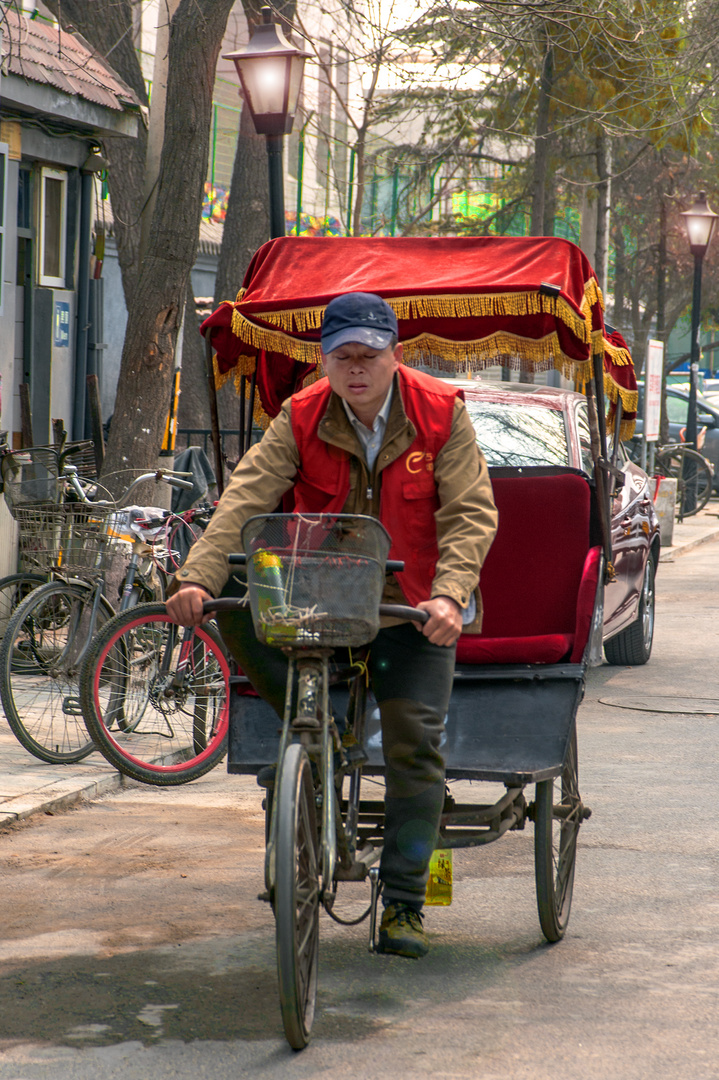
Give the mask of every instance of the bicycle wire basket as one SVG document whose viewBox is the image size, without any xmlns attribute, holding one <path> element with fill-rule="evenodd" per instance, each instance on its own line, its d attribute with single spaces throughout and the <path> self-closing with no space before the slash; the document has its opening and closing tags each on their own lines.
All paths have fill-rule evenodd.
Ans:
<svg viewBox="0 0 719 1080">
<path fill-rule="evenodd" d="M 37 569 L 46 574 L 52 571 L 92 580 L 111 571 L 122 562 L 127 563 L 131 545 L 117 535 L 113 535 L 112 524 L 117 515 L 115 506 L 67 502 L 59 505 L 15 506 L 15 516 L 19 524 L 20 548 L 23 564 L 28 570 Z"/>
<path fill-rule="evenodd" d="M 17 518 L 17 510 L 25 507 L 60 503 L 63 493 L 63 486 L 60 476 L 58 453 L 53 447 L 34 447 L 23 450 L 10 452 L 2 457 L 0 466 L 2 475 L 4 497 L 12 516 Z"/>
<path fill-rule="evenodd" d="M 247 559 L 247 575 L 250 603 L 256 635 L 261 642 L 276 646 L 359 646 L 373 640 L 379 629 L 379 608 L 386 575 L 385 566 L 390 546 L 390 537 L 380 522 L 371 517 L 350 515 L 303 515 L 279 514 L 249 518 L 242 531 L 242 541 Z"/>
</svg>

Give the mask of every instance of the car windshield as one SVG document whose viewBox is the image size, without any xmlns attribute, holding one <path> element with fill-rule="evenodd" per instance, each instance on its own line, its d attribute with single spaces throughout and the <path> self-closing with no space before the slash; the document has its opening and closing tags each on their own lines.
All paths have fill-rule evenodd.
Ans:
<svg viewBox="0 0 719 1080">
<path fill-rule="evenodd" d="M 466 406 L 474 427 L 478 443 L 490 466 L 569 466 L 569 457 L 564 419 L 562 412 L 543 406 L 473 400 L 466 400 Z"/>
</svg>

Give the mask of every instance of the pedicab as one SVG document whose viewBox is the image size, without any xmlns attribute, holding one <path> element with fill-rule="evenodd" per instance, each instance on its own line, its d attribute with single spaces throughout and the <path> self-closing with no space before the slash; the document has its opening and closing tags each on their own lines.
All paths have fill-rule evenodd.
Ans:
<svg viewBox="0 0 719 1080">
<path fill-rule="evenodd" d="M 570 915 L 579 827 L 590 815 L 578 787 L 576 721 L 588 667 L 601 661 L 604 585 L 613 578 L 610 500 L 623 475 L 607 452 L 607 425 L 624 439 L 632 433 L 637 385 L 628 349 L 604 326 L 602 292 L 581 249 L 559 238 L 477 238 L 279 238 L 257 251 L 235 302 L 225 303 L 203 323 L 215 384 L 234 377 L 245 410 L 262 426 L 278 412 L 282 399 L 321 374 L 320 329 L 324 309 L 332 297 L 350 290 L 382 294 L 397 313 L 405 361 L 443 375 L 469 376 L 493 368 L 560 372 L 586 393 L 591 430 L 592 474 L 570 467 L 523 466 L 490 470 L 499 516 L 499 529 L 481 573 L 484 619 L 482 633 L 461 635 L 444 744 L 447 791 L 437 848 L 479 847 L 533 823 L 537 906 L 541 928 L 549 943 L 563 938 Z M 228 772 L 255 775 L 266 791 L 265 893 L 275 915 L 281 1012 L 288 1041 L 298 1050 L 310 1039 L 317 990 L 320 907 L 339 923 L 369 920 L 370 949 L 375 943 L 384 806 L 376 781 L 383 773 L 378 711 L 355 652 L 377 633 L 380 613 L 421 620 L 422 611 L 379 605 L 386 573 L 394 570 L 401 585 L 401 563 L 389 561 L 391 541 L 378 521 L 341 515 L 274 515 L 249 520 L 243 532 L 244 552 L 230 558 L 247 566 L 249 598 L 259 639 L 284 649 L 291 663 L 283 723 L 240 673 L 231 680 Z M 369 881 L 368 907 L 358 919 L 342 918 L 339 883 Z M 492 804 L 454 799 L 456 780 L 502 784 L 504 793 Z M 352 646 L 352 666 L 331 659 L 339 646 Z M 227 599 L 207 603 L 206 610 L 226 610 L 239 602 Z M 249 423 L 242 434 L 245 450 L 250 441 Z"/>
</svg>

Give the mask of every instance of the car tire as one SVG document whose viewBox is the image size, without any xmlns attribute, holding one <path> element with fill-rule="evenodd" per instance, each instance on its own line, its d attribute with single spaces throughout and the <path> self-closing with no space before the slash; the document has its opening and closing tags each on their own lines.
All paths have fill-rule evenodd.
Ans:
<svg viewBox="0 0 719 1080">
<path fill-rule="evenodd" d="M 652 651 L 655 611 L 655 570 L 653 558 L 649 553 L 646 563 L 638 609 L 637 617 L 631 625 L 604 643 L 604 650 L 607 663 L 612 665 L 633 666 L 644 665 L 649 659 Z"/>
</svg>

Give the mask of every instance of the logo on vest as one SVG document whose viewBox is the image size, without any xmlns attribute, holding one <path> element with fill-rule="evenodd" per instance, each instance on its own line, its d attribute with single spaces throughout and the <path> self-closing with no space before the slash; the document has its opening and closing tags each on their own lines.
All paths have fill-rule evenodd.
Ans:
<svg viewBox="0 0 719 1080">
<path fill-rule="evenodd" d="M 419 473 L 424 469 L 428 472 L 434 472 L 434 457 L 432 453 L 428 451 L 420 451 L 409 454 L 406 460 L 406 467 L 409 472 L 415 474 Z"/>
</svg>

